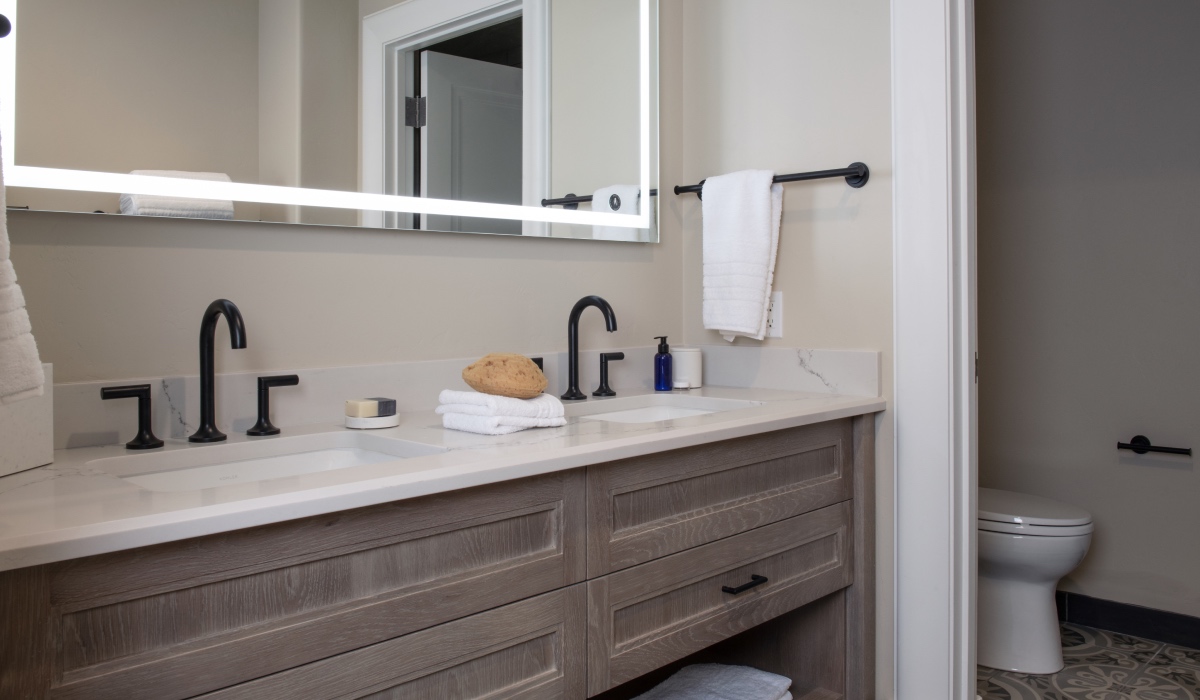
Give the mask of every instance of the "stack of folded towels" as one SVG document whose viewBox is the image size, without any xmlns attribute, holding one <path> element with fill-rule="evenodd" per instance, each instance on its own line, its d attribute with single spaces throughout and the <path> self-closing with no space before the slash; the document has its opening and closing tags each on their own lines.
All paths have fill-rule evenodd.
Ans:
<svg viewBox="0 0 1200 700">
<path fill-rule="evenodd" d="M 462 377 L 465 383 L 476 391 L 445 390 L 441 392 L 436 412 L 443 416 L 443 428 L 489 435 L 503 435 L 533 428 L 565 426 L 565 407 L 557 398 L 543 393 L 548 383 L 540 367 L 527 357 L 521 355 L 494 353 L 480 359 L 463 370 Z"/>
<path fill-rule="evenodd" d="M 435 412 L 442 415 L 444 428 L 488 435 L 504 435 L 532 428 L 565 426 L 564 407 L 560 400 L 545 393 L 531 399 L 519 399 L 468 391 L 443 390 L 439 397 L 439 405 Z"/>
<path fill-rule="evenodd" d="M 792 683 L 788 678 L 749 667 L 717 664 L 700 664 L 687 666 L 656 687 L 634 700 L 793 700 L 789 690 Z"/>
</svg>

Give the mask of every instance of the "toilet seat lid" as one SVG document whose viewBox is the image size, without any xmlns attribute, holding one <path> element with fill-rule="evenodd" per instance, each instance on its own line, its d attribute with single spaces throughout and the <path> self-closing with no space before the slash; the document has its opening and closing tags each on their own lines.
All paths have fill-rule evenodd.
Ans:
<svg viewBox="0 0 1200 700">
<path fill-rule="evenodd" d="M 1092 516 L 1085 510 L 1073 505 L 1034 495 L 980 487 L 978 499 L 978 519 L 982 521 L 1047 526 L 1076 526 L 1092 523 Z"/>
</svg>

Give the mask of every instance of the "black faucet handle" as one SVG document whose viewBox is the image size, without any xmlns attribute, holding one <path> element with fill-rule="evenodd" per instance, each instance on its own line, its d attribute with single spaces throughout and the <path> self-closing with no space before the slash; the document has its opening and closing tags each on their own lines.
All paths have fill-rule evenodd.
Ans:
<svg viewBox="0 0 1200 700">
<path fill-rule="evenodd" d="M 544 372 L 544 357 L 530 357 L 531 360 L 540 370 Z"/>
<path fill-rule="evenodd" d="M 108 400 L 130 398 L 138 398 L 138 433 L 136 437 L 126 444 L 126 448 L 132 450 L 140 450 L 158 448 L 163 446 L 164 442 L 155 436 L 152 430 L 152 410 L 151 385 L 147 384 L 112 387 L 105 387 L 101 389 L 101 400 Z"/>
<path fill-rule="evenodd" d="M 270 422 L 270 389 L 276 387 L 299 385 L 299 376 L 294 375 L 281 375 L 263 376 L 258 378 L 258 416 L 256 424 L 245 433 L 250 436 L 266 436 L 279 434 L 281 430 Z"/>
<path fill-rule="evenodd" d="M 609 385 L 608 368 L 609 361 L 618 361 L 626 358 L 623 352 L 600 353 L 600 385 L 597 390 L 593 392 L 593 396 L 602 397 L 607 397 L 616 396 L 616 392 L 611 389 Z"/>
</svg>

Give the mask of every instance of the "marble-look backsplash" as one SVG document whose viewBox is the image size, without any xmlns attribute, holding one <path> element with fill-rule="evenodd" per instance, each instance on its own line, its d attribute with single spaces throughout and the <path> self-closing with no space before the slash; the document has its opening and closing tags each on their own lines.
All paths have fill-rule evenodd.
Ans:
<svg viewBox="0 0 1200 700">
<path fill-rule="evenodd" d="M 461 379 L 461 370 L 477 358 L 456 358 L 447 360 L 250 373 L 220 374 L 215 378 L 217 424 L 226 433 L 245 431 L 256 422 L 258 376 L 297 373 L 301 384 L 271 390 L 272 421 L 279 427 L 342 422 L 344 400 L 382 395 L 396 399 L 400 413 L 434 409 L 441 389 L 468 389 Z M 873 351 L 845 351 L 703 345 L 705 385 L 871 396 L 880 396 L 880 353 Z M 199 420 L 199 376 L 177 376 L 54 385 L 55 449 L 120 444 L 136 434 L 136 401 L 100 401 L 101 387 L 148 383 L 152 386 L 154 431 L 163 439 L 181 439 L 193 432 Z M 657 348 L 653 345 L 624 349 L 625 360 L 610 363 L 610 385 L 615 389 L 653 389 L 653 357 Z M 561 394 L 567 386 L 566 352 L 542 354 L 549 383 L 547 393 Z M 580 388 L 589 395 L 599 383 L 599 350 L 580 353 Z"/>
</svg>

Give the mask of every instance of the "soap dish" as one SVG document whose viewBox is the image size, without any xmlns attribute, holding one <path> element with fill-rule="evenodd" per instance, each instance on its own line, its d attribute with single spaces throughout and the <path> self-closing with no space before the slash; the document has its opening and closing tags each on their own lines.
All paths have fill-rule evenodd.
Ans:
<svg viewBox="0 0 1200 700">
<path fill-rule="evenodd" d="M 377 429 L 397 427 L 400 422 L 400 416 L 395 414 L 390 416 L 374 417 L 357 417 L 345 416 L 345 427 L 352 429 Z"/>
</svg>

